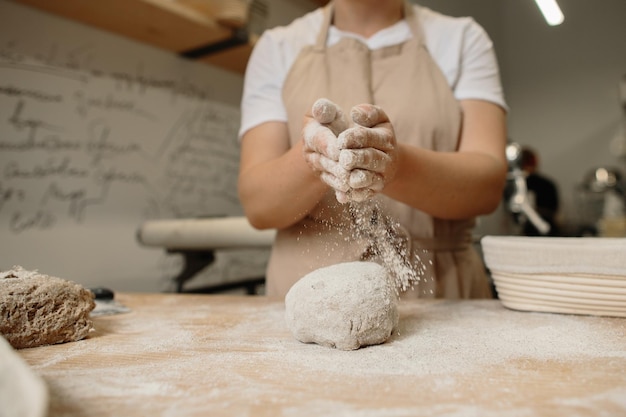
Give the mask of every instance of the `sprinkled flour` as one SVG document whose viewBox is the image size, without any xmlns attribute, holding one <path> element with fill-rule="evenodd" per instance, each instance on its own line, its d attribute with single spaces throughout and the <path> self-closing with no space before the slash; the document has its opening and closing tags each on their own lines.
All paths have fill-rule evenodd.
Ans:
<svg viewBox="0 0 626 417">
<path fill-rule="evenodd" d="M 370 417 L 426 415 L 508 417 L 543 415 L 536 410 L 558 410 L 557 416 L 624 415 L 626 411 L 626 323 L 623 319 L 516 312 L 504 309 L 497 300 L 465 301 L 460 302 L 424 300 L 400 303 L 400 324 L 397 332 L 384 344 L 346 352 L 294 340 L 284 324 L 284 304 L 257 298 L 191 298 L 171 306 L 164 301 L 144 304 L 129 314 L 95 319 L 96 333 L 84 341 L 20 351 L 21 355 L 46 379 L 51 393 L 51 415 L 64 415 L 63 410 L 87 409 L 90 416 L 125 415 L 183 416 L 202 415 L 366 416 Z"/>
<path fill-rule="evenodd" d="M 417 269 L 411 263 L 410 237 L 407 232 L 403 231 L 401 225 L 381 212 L 378 201 L 374 198 L 366 201 L 358 203 L 350 202 L 349 208 L 353 220 L 352 229 L 353 237 L 367 239 L 370 243 L 365 256 L 379 258 L 382 264 L 387 270 L 389 275 L 394 281 L 395 287 L 398 294 L 413 288 L 420 279 L 424 269 Z M 415 264 L 421 264 L 417 258 Z"/>
</svg>

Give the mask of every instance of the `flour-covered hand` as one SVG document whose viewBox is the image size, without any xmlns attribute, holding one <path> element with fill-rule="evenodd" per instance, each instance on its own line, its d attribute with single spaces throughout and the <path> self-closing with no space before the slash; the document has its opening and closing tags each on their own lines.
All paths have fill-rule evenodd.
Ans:
<svg viewBox="0 0 626 417">
<path fill-rule="evenodd" d="M 369 104 L 361 104 L 352 109 L 351 116 L 356 126 L 345 130 L 338 136 L 338 146 L 340 150 L 338 160 L 341 167 L 349 172 L 348 185 L 351 187 L 352 201 L 361 201 L 382 190 L 386 184 L 394 178 L 397 171 L 397 163 L 398 159 L 395 134 L 392 126 L 387 115 L 380 107 Z"/>
<path fill-rule="evenodd" d="M 312 114 L 313 118 L 323 125 L 327 127 L 337 136 L 346 129 L 348 128 L 348 121 L 342 109 L 335 103 L 325 98 L 320 98 L 312 105 Z"/>
<path fill-rule="evenodd" d="M 337 136 L 348 127 L 347 121 L 341 108 L 329 100 L 323 98 L 316 101 L 312 107 L 311 115 L 306 115 L 303 130 L 304 147 L 303 152 L 305 160 L 314 171 L 319 173 L 320 179 L 335 190 L 338 195 L 338 200 L 344 199 L 342 193 L 349 191 L 349 172 L 339 164 L 340 151 Z"/>
</svg>

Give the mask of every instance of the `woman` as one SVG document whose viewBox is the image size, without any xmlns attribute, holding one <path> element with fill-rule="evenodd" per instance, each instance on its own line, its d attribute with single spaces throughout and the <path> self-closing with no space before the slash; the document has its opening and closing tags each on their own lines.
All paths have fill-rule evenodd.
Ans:
<svg viewBox="0 0 626 417">
<path fill-rule="evenodd" d="M 239 193 L 248 220 L 254 227 L 279 229 L 267 271 L 267 295 L 282 297 L 301 276 L 324 265 L 367 258 L 372 246 L 366 235 L 351 239 L 346 232 L 354 222 L 353 206 L 362 203 L 342 203 L 372 198 L 372 193 L 383 216 L 396 222 L 411 253 L 410 261 L 420 278 L 411 294 L 422 297 L 468 298 L 492 296 L 481 260 L 470 245 L 475 216 L 491 213 L 500 202 L 507 169 L 504 151 L 506 140 L 506 113 L 493 46 L 484 31 L 471 19 L 447 17 L 401 0 L 337 0 L 294 21 L 291 25 L 266 31 L 258 42 L 248 64 L 242 103 L 241 154 Z M 342 124 L 312 117 L 312 105 L 320 98 L 326 98 L 325 106 L 344 115 Z M 350 166 L 338 162 L 336 142 L 355 155 Z M 363 184 L 351 184 L 351 176 L 354 169 L 366 174 Z"/>
</svg>

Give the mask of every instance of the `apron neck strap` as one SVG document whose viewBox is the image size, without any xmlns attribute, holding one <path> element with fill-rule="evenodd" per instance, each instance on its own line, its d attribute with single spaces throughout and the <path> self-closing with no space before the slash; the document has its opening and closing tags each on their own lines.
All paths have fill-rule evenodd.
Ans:
<svg viewBox="0 0 626 417">
<path fill-rule="evenodd" d="M 329 30 L 331 26 L 334 12 L 333 2 L 331 1 L 325 6 L 323 11 L 324 15 L 321 29 L 317 37 L 315 45 L 315 50 L 319 51 L 323 51 L 326 47 Z M 415 39 L 421 44 L 422 42 L 422 36 L 421 27 L 417 16 L 414 12 L 414 8 L 408 0 L 404 0 L 404 18 L 407 22 Z"/>
<path fill-rule="evenodd" d="M 407 22 L 413 36 L 418 43 L 422 45 L 422 32 L 420 23 L 419 18 L 415 12 L 413 5 L 407 0 L 404 0 L 404 18 Z"/>
<path fill-rule="evenodd" d="M 323 14 L 323 21 L 321 29 L 318 34 L 315 46 L 315 51 L 323 51 L 326 47 L 329 30 L 332 22 L 332 18 L 334 13 L 333 2 L 331 1 L 324 7 Z"/>
</svg>

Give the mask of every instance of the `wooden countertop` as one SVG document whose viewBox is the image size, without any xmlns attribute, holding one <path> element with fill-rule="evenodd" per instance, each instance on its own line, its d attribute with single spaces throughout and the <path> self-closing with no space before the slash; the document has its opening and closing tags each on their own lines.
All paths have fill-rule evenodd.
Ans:
<svg viewBox="0 0 626 417">
<path fill-rule="evenodd" d="M 50 416 L 439 416 L 626 416 L 626 319 L 519 312 L 504 309 L 497 300 L 463 301 L 427 300 L 402 303 L 399 330 L 387 343 L 354 351 L 342 351 L 295 341 L 284 324 L 284 303 L 263 297 L 190 295 L 176 294 L 118 294 L 117 300 L 131 309 L 130 313 L 95 318 L 95 331 L 84 341 L 17 351 L 46 380 L 50 394 Z"/>
</svg>

